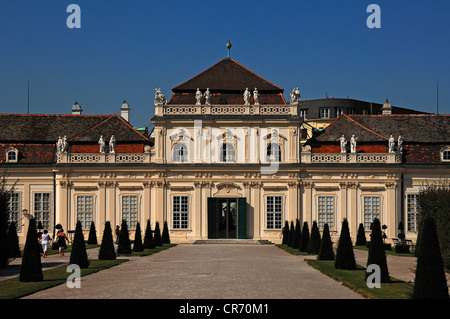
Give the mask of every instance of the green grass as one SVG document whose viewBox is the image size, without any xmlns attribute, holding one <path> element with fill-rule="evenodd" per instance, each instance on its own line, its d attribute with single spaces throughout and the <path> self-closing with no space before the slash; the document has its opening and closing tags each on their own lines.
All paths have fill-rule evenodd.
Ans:
<svg viewBox="0 0 450 319">
<path fill-rule="evenodd" d="M 170 248 L 176 246 L 176 244 L 165 244 L 162 246 L 158 246 L 152 249 L 144 249 L 144 251 L 142 252 L 132 252 L 132 254 L 119 254 L 116 256 L 147 256 Z"/>
<path fill-rule="evenodd" d="M 71 274 L 67 272 L 67 264 L 66 265 L 43 271 L 44 279 L 43 281 L 35 282 L 20 282 L 18 277 L 0 281 L 0 299 L 15 299 L 52 287 L 65 283 Z M 114 260 L 90 260 L 89 268 L 81 269 L 81 276 L 85 276 L 117 265 L 127 261 L 126 259 L 118 259 Z"/>
<path fill-rule="evenodd" d="M 398 256 L 403 257 L 415 257 L 413 252 L 407 253 L 396 253 L 394 249 L 390 250 L 385 250 L 386 255 Z M 356 249 L 368 251 L 368 247 L 364 246 L 356 246 L 356 245 L 352 247 L 355 249 Z"/>
<path fill-rule="evenodd" d="M 330 261 L 307 259 L 305 261 L 310 265 L 330 277 L 342 283 L 346 286 L 355 291 L 364 297 L 372 299 L 409 299 L 413 289 L 413 285 L 409 283 L 401 281 L 391 277 L 391 282 L 387 283 L 381 283 L 381 288 L 368 288 L 366 283 L 365 274 L 366 268 L 358 265 L 358 270 L 347 270 L 335 269 L 334 265 L 334 261 Z"/>
<path fill-rule="evenodd" d="M 305 252 L 301 252 L 297 249 L 292 248 L 284 244 L 277 244 L 275 245 L 281 249 L 282 249 L 291 254 L 296 255 L 309 255 Z"/>
</svg>

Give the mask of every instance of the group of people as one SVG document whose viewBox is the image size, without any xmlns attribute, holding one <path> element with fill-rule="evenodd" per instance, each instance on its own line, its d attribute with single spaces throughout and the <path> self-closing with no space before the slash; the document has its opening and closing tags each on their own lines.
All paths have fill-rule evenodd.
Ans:
<svg viewBox="0 0 450 319">
<path fill-rule="evenodd" d="M 67 243 L 65 242 L 70 243 L 69 239 L 64 232 L 63 228 L 59 229 L 55 238 L 55 242 L 57 245 L 59 250 L 59 254 L 60 256 L 64 256 L 64 251 L 67 247 Z M 50 235 L 46 229 L 45 229 L 42 234 L 40 238 L 43 250 L 43 257 L 45 258 L 47 257 L 47 253 L 50 243 L 51 245 L 51 240 Z"/>
</svg>

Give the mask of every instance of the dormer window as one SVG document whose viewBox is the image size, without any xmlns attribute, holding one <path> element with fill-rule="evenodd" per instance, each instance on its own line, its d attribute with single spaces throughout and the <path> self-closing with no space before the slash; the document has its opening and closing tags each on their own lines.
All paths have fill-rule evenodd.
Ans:
<svg viewBox="0 0 450 319">
<path fill-rule="evenodd" d="M 18 161 L 18 150 L 12 147 L 6 151 L 6 162 L 9 163 L 17 163 Z"/>
<path fill-rule="evenodd" d="M 450 164 L 450 146 L 447 145 L 447 146 L 440 150 L 440 158 L 441 162 L 449 162 Z"/>
<path fill-rule="evenodd" d="M 330 118 L 330 109 L 328 108 L 320 108 L 320 118 Z"/>
</svg>

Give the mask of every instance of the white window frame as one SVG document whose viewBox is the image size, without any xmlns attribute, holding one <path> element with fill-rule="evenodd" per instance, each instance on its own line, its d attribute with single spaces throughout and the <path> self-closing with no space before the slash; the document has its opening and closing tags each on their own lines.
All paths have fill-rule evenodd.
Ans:
<svg viewBox="0 0 450 319">
<path fill-rule="evenodd" d="M 12 147 L 8 148 L 5 155 L 6 155 L 6 163 L 17 163 L 18 161 L 18 150 L 16 148 Z M 10 154 L 14 154 L 14 157 L 12 158 L 10 158 Z"/>
<path fill-rule="evenodd" d="M 446 145 L 448 146 L 446 146 L 440 150 L 440 158 L 441 162 L 450 162 L 450 146 Z"/>
<path fill-rule="evenodd" d="M 308 118 L 308 109 L 300 109 L 300 116 L 304 119 L 302 120 L 307 120 Z"/>
<path fill-rule="evenodd" d="M 282 162 L 282 154 L 281 147 L 280 143 L 270 142 L 267 144 L 266 153 L 266 161 L 268 162 L 272 162 L 272 158 L 273 158 L 273 162 Z M 272 147 L 275 146 L 277 147 Z M 274 151 L 275 148 L 275 153 Z"/>
<path fill-rule="evenodd" d="M 382 197 L 375 195 L 363 195 L 362 197 L 363 219 L 363 223 L 365 231 L 369 231 L 374 219 L 376 218 L 381 221 L 382 211 Z"/>
<path fill-rule="evenodd" d="M 16 227 L 16 230 L 20 232 L 22 224 L 21 219 L 22 219 L 21 204 L 21 193 L 19 192 L 15 192 L 13 193 L 12 193 L 10 198 L 9 205 L 10 212 L 9 219 L 10 222 L 14 222 Z"/>
<path fill-rule="evenodd" d="M 221 162 L 235 162 L 236 157 L 236 153 L 235 146 L 230 142 L 225 142 L 221 145 L 220 154 L 220 158 Z"/>
<path fill-rule="evenodd" d="M 335 230 L 336 202 L 336 196 L 330 195 L 317 195 L 317 220 L 318 228 L 322 231 L 326 222 L 328 225 L 330 230 Z"/>
<path fill-rule="evenodd" d="M 94 219 L 94 196 L 92 195 L 77 195 L 76 200 L 76 207 L 77 221 L 80 221 L 82 225 L 82 229 L 85 230 L 89 230 L 91 226 L 91 224 Z M 86 199 L 90 199 L 90 203 L 87 203 Z"/>
<path fill-rule="evenodd" d="M 172 228 L 178 230 L 183 229 L 189 229 L 189 204 L 190 198 L 186 195 L 173 195 L 172 198 Z"/>
<path fill-rule="evenodd" d="M 338 117 L 343 114 L 344 114 L 344 109 L 342 108 L 337 108 L 336 111 L 336 117 Z"/>
<path fill-rule="evenodd" d="M 406 194 L 406 206 L 405 204 L 406 212 L 406 231 L 409 232 L 417 232 L 418 230 L 418 223 L 419 211 L 418 202 L 419 194 L 417 193 L 408 193 L 410 194 Z"/>
<path fill-rule="evenodd" d="M 188 149 L 185 143 L 176 143 L 173 148 L 172 157 L 173 155 L 173 161 L 182 163 L 183 162 L 188 162 Z"/>
<path fill-rule="evenodd" d="M 138 216 L 139 218 L 139 203 L 140 197 L 136 194 L 125 194 L 121 196 L 121 220 L 126 220 L 128 229 L 136 229 L 137 223 L 139 221 Z M 135 210 L 131 209 L 133 204 L 135 204 Z M 133 199 L 135 199 L 135 203 L 130 202 Z"/>
<path fill-rule="evenodd" d="M 52 208 L 52 194 L 49 192 L 34 192 L 33 195 L 33 206 L 34 216 L 36 220 L 36 225 L 38 225 L 39 221 L 40 221 L 44 229 L 49 229 L 50 227 L 51 216 Z M 48 195 L 48 209 L 46 209 L 45 205 L 44 205 L 47 200 L 44 203 L 44 195 Z M 48 217 L 46 218 L 43 217 Z"/>
<path fill-rule="evenodd" d="M 280 195 L 268 195 L 265 202 L 266 204 L 266 229 L 271 230 L 275 230 L 282 229 L 282 225 L 284 202 L 284 197 Z"/>
<path fill-rule="evenodd" d="M 326 119 L 330 118 L 331 112 L 330 113 L 330 108 L 320 108 L 319 110 L 319 114 L 320 116 L 318 117 Z"/>
</svg>

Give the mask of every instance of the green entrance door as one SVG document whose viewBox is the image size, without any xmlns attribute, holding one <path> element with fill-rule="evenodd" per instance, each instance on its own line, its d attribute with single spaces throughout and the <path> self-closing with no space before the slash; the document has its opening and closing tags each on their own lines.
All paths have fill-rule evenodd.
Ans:
<svg viewBox="0 0 450 319">
<path fill-rule="evenodd" d="M 238 238 L 242 239 L 246 238 L 246 198 L 208 198 L 208 238 Z"/>
</svg>

